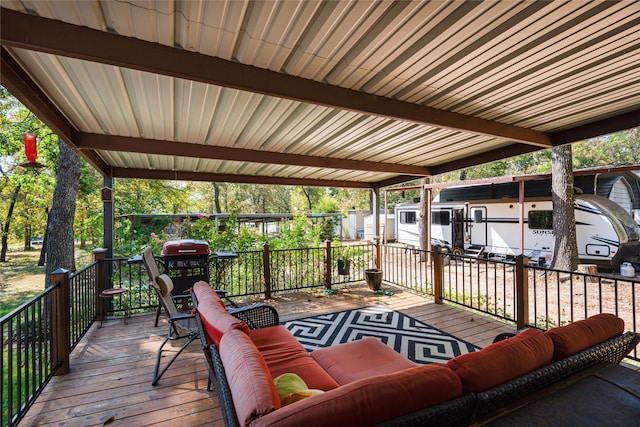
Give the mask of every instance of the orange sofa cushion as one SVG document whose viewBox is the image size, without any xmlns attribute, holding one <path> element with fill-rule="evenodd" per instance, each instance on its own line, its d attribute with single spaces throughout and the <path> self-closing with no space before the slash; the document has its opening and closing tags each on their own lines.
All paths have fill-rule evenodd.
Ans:
<svg viewBox="0 0 640 427">
<path fill-rule="evenodd" d="M 205 331 L 207 344 L 210 345 L 214 343 L 219 346 L 222 336 L 230 330 L 235 329 L 241 330 L 247 335 L 250 329 L 246 323 L 230 314 L 223 305 L 217 302 L 221 300 L 214 290 L 210 288 L 206 282 L 199 282 L 194 285 L 194 290 L 198 303 L 197 310 L 200 316 Z M 199 284 L 205 284 L 204 287 Z"/>
<path fill-rule="evenodd" d="M 535 329 L 528 329 L 512 338 L 495 343 L 479 351 L 460 355 L 448 361 L 446 365 L 460 376 L 465 392 L 481 392 L 492 388 L 521 376 L 550 363 L 553 356 L 553 344 L 550 338 L 542 331 Z"/>
<path fill-rule="evenodd" d="M 394 372 L 417 366 L 417 365 L 377 339 L 372 337 L 368 337 L 358 340 L 313 351 L 310 356 L 341 385 L 372 376 Z"/>
<path fill-rule="evenodd" d="M 328 391 L 340 385 L 314 360 L 287 328 L 281 325 L 271 327 L 251 330 L 249 335 L 252 340 L 264 358 L 271 374 L 275 378 L 286 373 L 295 373 L 307 384 L 308 388 Z"/>
<path fill-rule="evenodd" d="M 335 389 L 288 405 L 255 420 L 251 426 L 348 426 L 353 427 L 374 425 L 453 399 L 462 395 L 462 387 L 458 376 L 443 365 L 431 364 L 427 365 L 418 365 L 405 370 L 358 380 Z"/>
<path fill-rule="evenodd" d="M 247 425 L 253 420 L 280 408 L 280 399 L 272 377 L 264 360 L 248 335 L 238 330 L 230 330 L 222 336 L 219 349 L 220 357 L 224 367 L 236 412 L 240 425 Z"/>
<path fill-rule="evenodd" d="M 554 353 L 553 360 L 555 361 L 563 359 L 585 349 L 624 333 L 624 320 L 612 314 L 602 313 L 588 318 L 584 320 L 574 322 L 570 324 L 552 329 L 546 332 L 553 342 L 554 346 Z"/>
</svg>

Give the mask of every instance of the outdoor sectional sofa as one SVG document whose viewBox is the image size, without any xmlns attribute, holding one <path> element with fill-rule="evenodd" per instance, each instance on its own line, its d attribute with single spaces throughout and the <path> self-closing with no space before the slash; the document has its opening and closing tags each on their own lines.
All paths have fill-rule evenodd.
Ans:
<svg viewBox="0 0 640 427">
<path fill-rule="evenodd" d="M 204 352 L 210 367 L 210 383 L 215 387 L 226 426 L 312 426 L 429 425 L 444 426 L 467 425 L 490 417 L 511 403 L 531 393 L 596 364 L 605 362 L 617 364 L 640 342 L 640 335 L 632 332 L 624 333 L 624 322 L 612 314 L 602 314 L 545 332 L 537 329 L 528 329 L 507 339 L 501 340 L 479 351 L 458 356 L 444 364 L 419 365 L 405 358 L 376 339 L 368 338 L 307 352 L 287 329 L 280 324 L 276 309 L 266 304 L 258 304 L 229 312 L 207 283 L 199 282 L 194 285 L 192 292 Z M 283 406 L 273 379 L 285 373 L 297 374 L 310 389 L 319 389 L 325 392 Z"/>
</svg>

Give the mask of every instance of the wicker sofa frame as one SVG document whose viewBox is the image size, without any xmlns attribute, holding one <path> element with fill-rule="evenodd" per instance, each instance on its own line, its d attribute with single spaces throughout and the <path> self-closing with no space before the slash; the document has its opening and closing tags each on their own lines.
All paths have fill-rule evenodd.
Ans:
<svg viewBox="0 0 640 427">
<path fill-rule="evenodd" d="M 191 295 L 195 312 L 196 320 L 203 351 L 209 367 L 208 391 L 213 389 L 217 396 L 226 427 L 239 427 L 239 424 L 232 398 L 224 367 L 215 344 L 208 345 L 202 321 L 197 311 L 197 306 L 198 302 L 195 293 L 191 290 Z M 265 303 L 252 304 L 252 305 L 229 309 L 230 313 L 246 323 L 250 329 L 258 329 L 278 325 L 279 323 L 279 316 L 275 308 Z"/>
<path fill-rule="evenodd" d="M 536 391 L 599 363 L 619 364 L 640 341 L 640 334 L 627 332 L 523 376 L 481 393 L 468 393 L 461 397 L 384 422 L 380 425 L 385 427 L 406 426 L 466 426 L 493 417 L 508 405 Z M 224 367 L 216 346 L 207 344 L 202 322 L 197 312 L 197 297 L 192 293 L 203 351 L 209 366 L 209 391 L 213 387 L 220 405 L 226 427 L 239 427 L 239 422 L 237 417 Z M 230 310 L 233 315 L 247 323 L 251 329 L 256 329 L 279 325 L 279 317 L 275 308 L 263 303 Z"/>
</svg>

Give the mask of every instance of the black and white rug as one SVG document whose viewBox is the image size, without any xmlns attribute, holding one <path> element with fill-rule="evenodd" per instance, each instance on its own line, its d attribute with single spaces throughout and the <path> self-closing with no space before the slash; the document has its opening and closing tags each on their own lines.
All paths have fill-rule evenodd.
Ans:
<svg viewBox="0 0 640 427">
<path fill-rule="evenodd" d="M 371 336 L 377 338 L 406 357 L 415 362 L 424 364 L 431 363 L 444 363 L 455 356 L 475 351 L 479 347 L 459 339 L 402 313 L 393 310 L 385 306 L 375 306 L 352 310 L 344 311 L 289 321 L 284 324 L 308 351 L 330 346 Z"/>
</svg>

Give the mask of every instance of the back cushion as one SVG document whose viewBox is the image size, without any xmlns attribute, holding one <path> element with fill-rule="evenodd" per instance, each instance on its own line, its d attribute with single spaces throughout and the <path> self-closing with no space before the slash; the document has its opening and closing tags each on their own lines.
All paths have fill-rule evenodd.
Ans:
<svg viewBox="0 0 640 427">
<path fill-rule="evenodd" d="M 202 300 L 205 301 L 210 301 L 217 302 L 220 306 L 226 310 L 226 306 L 220 297 L 214 289 L 212 289 L 208 283 L 204 281 L 198 281 L 193 285 L 193 290 L 199 302 Z"/>
<path fill-rule="evenodd" d="M 256 419 L 275 410 L 280 408 L 280 400 L 272 377 L 262 356 L 247 334 L 237 330 L 231 330 L 222 337 L 219 349 L 220 357 L 223 364 L 238 419 L 241 426 L 247 425 Z"/>
<path fill-rule="evenodd" d="M 514 337 L 506 340 L 495 343 L 479 351 L 461 355 L 447 362 L 447 366 L 456 372 L 461 378 L 463 387 L 466 392 L 481 392 L 489 389 L 521 376 L 550 363 L 553 356 L 553 344 L 550 338 L 542 331 L 535 329 L 528 329 Z"/>
<path fill-rule="evenodd" d="M 197 309 L 201 319 L 206 335 L 207 344 L 211 345 L 213 342 L 217 346 L 219 346 L 222 336 L 229 331 L 233 329 L 242 330 L 245 334 L 249 334 L 249 328 L 246 323 L 232 315 L 219 303 L 220 299 L 215 292 L 206 282 L 199 282 L 194 285 L 194 292 L 198 301 L 198 305 Z"/>
<path fill-rule="evenodd" d="M 462 396 L 462 388 L 459 377 L 444 365 L 436 364 L 418 366 L 392 373 L 379 375 L 358 380 L 337 388 L 288 405 L 255 421 L 253 426 L 343 426 L 353 427 L 374 425 Z"/>
<path fill-rule="evenodd" d="M 555 328 L 550 330 L 546 334 L 552 339 L 554 346 L 554 361 L 560 360 L 592 346 L 621 334 L 624 332 L 624 321 L 613 314 L 603 313 L 591 317 L 587 319 L 571 323 L 565 326 Z"/>
</svg>

